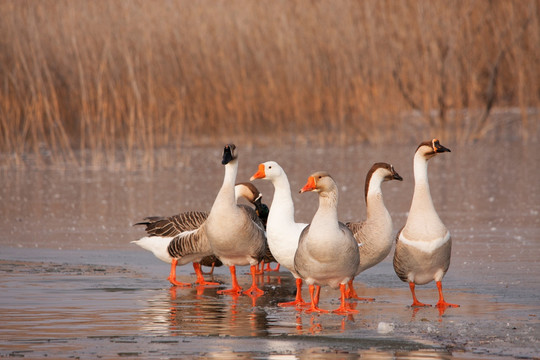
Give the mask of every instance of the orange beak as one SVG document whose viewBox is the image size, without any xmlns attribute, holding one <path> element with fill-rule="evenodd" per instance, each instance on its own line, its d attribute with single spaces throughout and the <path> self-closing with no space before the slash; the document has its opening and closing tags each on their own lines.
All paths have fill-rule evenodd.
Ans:
<svg viewBox="0 0 540 360">
<path fill-rule="evenodd" d="M 300 191 L 300 193 L 303 193 L 308 191 L 312 191 L 316 189 L 316 185 L 315 178 L 312 176 L 310 176 L 306 184 Z"/>
<path fill-rule="evenodd" d="M 262 179 L 266 177 L 265 172 L 265 168 L 264 164 L 259 164 L 258 170 L 250 179 L 250 181 L 257 179 Z"/>
</svg>

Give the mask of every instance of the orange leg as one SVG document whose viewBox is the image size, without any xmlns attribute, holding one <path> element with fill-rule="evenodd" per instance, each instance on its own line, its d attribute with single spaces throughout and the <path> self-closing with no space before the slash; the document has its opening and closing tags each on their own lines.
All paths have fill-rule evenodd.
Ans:
<svg viewBox="0 0 540 360">
<path fill-rule="evenodd" d="M 311 305 L 308 309 L 304 310 L 309 313 L 314 312 L 324 313 L 328 313 L 329 311 L 328 310 L 320 309 L 318 306 L 320 291 L 320 286 L 318 285 L 309 285 L 309 288 L 311 300 Z"/>
<path fill-rule="evenodd" d="M 237 282 L 236 271 L 234 264 L 233 266 L 229 266 L 230 274 L 231 272 L 232 283 L 232 287 L 231 289 L 221 290 L 217 291 L 218 294 L 234 294 L 241 293 L 242 289 Z"/>
<path fill-rule="evenodd" d="M 265 267 L 264 271 L 269 272 L 275 272 L 279 271 L 280 265 L 278 262 L 277 265 L 275 269 L 272 269 L 271 267 L 271 263 L 266 263 L 266 269 Z"/>
<path fill-rule="evenodd" d="M 454 307 L 458 307 L 460 306 L 456 304 L 452 304 L 445 302 L 443 295 L 442 288 L 442 283 L 441 281 L 437 281 L 436 284 L 438 289 L 439 295 L 439 300 L 437 304 L 435 305 L 439 308 Z"/>
<path fill-rule="evenodd" d="M 411 307 L 424 306 L 430 306 L 432 305 L 422 303 L 417 300 L 415 293 L 415 285 L 413 282 L 409 282 L 409 285 L 411 292 L 413 300 Z"/>
<path fill-rule="evenodd" d="M 316 305 L 318 305 L 320 298 L 320 293 L 321 287 L 319 286 L 317 286 L 315 290 L 315 299 Z"/>
<path fill-rule="evenodd" d="M 341 303 L 340 307 L 332 311 L 335 313 L 342 314 L 358 313 L 358 310 L 352 309 L 348 303 L 347 305 L 346 298 L 346 285 L 344 284 L 340 284 L 340 289 L 341 295 L 340 300 L 341 298 Z"/>
<path fill-rule="evenodd" d="M 262 261 L 260 262 L 256 265 L 256 272 L 254 272 L 258 275 L 264 274 L 264 262 Z"/>
<path fill-rule="evenodd" d="M 208 282 L 204 280 L 203 274 L 201 270 L 201 266 L 200 263 L 196 262 L 193 262 L 193 267 L 195 271 L 197 278 L 196 283 L 202 285 L 220 285 L 219 283 L 215 282 Z"/>
<path fill-rule="evenodd" d="M 190 283 L 186 283 L 178 282 L 176 279 L 176 268 L 178 261 L 177 259 L 173 259 L 171 264 L 171 268 L 169 277 L 167 279 L 174 285 L 179 286 L 183 286 L 190 287 L 191 285 Z"/>
<path fill-rule="evenodd" d="M 297 277 L 296 282 L 296 297 L 294 301 L 290 302 L 278 303 L 278 306 L 283 307 L 296 306 L 300 306 L 308 304 L 303 300 L 301 291 L 302 289 L 302 279 Z"/>
<path fill-rule="evenodd" d="M 353 286 L 353 283 L 354 279 L 351 279 L 348 283 L 348 289 L 346 292 L 346 298 L 349 299 L 355 299 L 365 301 L 373 301 L 376 299 L 372 298 L 363 298 L 358 296 Z"/>
<path fill-rule="evenodd" d="M 252 277 L 252 285 L 250 288 L 243 292 L 245 294 L 262 294 L 265 292 L 264 291 L 258 288 L 256 283 L 256 279 L 255 275 L 257 274 L 257 267 L 256 265 L 252 265 L 250 268 Z"/>
<path fill-rule="evenodd" d="M 211 267 L 210 271 L 205 273 L 204 271 L 203 273 L 201 269 L 201 273 L 203 274 L 212 275 L 215 267 L 215 262 L 213 262 L 211 266 Z"/>
</svg>

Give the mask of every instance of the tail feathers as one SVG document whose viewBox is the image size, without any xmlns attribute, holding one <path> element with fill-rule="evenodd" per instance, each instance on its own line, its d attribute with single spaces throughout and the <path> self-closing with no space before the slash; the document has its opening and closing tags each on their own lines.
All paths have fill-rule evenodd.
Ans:
<svg viewBox="0 0 540 360">
<path fill-rule="evenodd" d="M 172 259 L 167 249 L 170 243 L 173 238 L 153 237 L 145 237 L 138 240 L 130 241 L 133 243 L 148 251 L 152 252 L 156 257 L 165 262 L 171 263 Z"/>
</svg>

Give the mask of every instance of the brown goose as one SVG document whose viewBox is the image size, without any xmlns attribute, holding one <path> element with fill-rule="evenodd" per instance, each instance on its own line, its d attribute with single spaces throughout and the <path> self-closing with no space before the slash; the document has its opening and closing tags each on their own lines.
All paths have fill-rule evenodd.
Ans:
<svg viewBox="0 0 540 360">
<path fill-rule="evenodd" d="M 358 253 L 358 244 L 349 228 L 339 221 L 337 217 L 338 190 L 335 182 L 327 172 L 316 172 L 309 177 L 306 185 L 302 188 L 300 192 L 313 191 L 319 193 L 319 207 L 311 222 L 301 233 L 294 260 L 294 266 L 295 270 L 309 286 L 311 301 L 309 312 L 328 312 L 318 307 L 320 286 L 328 285 L 334 288 L 340 288 L 341 296 L 341 305 L 333 312 L 340 313 L 353 313 L 357 312 L 346 303 L 346 283 L 354 277 L 360 264 Z"/>
<path fill-rule="evenodd" d="M 178 264 L 182 265 L 192 262 L 197 278 L 196 283 L 202 285 L 219 285 L 219 283 L 205 281 L 201 269 L 201 265 L 214 267 L 222 265 L 221 261 L 213 255 L 206 235 L 198 230 L 208 217 L 208 213 L 200 211 L 190 211 L 168 217 L 149 217 L 133 225 L 146 225 L 145 230 L 148 236 L 132 242 L 151 252 L 158 258 L 163 261 L 171 264 L 171 270 L 168 279 L 172 284 L 179 286 L 188 286 L 192 284 L 177 282 L 176 277 L 176 268 Z M 262 214 L 266 205 L 261 202 L 262 195 L 252 183 L 240 183 L 235 186 L 235 196 L 237 200 L 242 197 L 254 205 L 257 212 Z"/>
<path fill-rule="evenodd" d="M 242 196 L 255 206 L 255 211 L 257 215 L 261 221 L 266 231 L 266 227 L 269 214 L 269 209 L 267 205 L 262 202 L 262 195 L 255 186 L 251 183 L 240 183 L 244 186 L 240 187 L 236 186 L 235 188 L 236 196 L 237 200 Z M 269 248 L 268 244 L 266 244 L 265 254 L 262 261 L 258 265 L 257 274 L 262 274 L 266 271 L 279 271 L 280 264 L 278 263 L 276 269 L 272 269 L 270 265 L 272 263 L 277 262 Z M 264 268 L 265 263 L 267 267 Z"/>
<path fill-rule="evenodd" d="M 263 224 L 253 209 L 247 206 L 237 205 L 234 194 L 234 185 L 238 170 L 238 160 L 235 144 L 229 144 L 224 147 L 222 163 L 225 167 L 225 173 L 222 186 L 219 191 L 206 221 L 203 226 L 214 254 L 230 269 L 232 280 L 232 289 L 218 291 L 221 293 L 240 293 L 242 289 L 237 282 L 236 273 L 236 266 L 251 265 L 252 286 L 243 293 L 251 294 L 264 292 L 256 286 L 256 277 L 257 265 L 264 257 L 266 246 L 266 238 Z"/>
<path fill-rule="evenodd" d="M 457 307 L 458 305 L 447 303 L 444 299 L 442 289 L 442 280 L 449 267 L 451 254 L 451 238 L 450 233 L 439 217 L 435 209 L 430 192 L 428 180 L 427 164 L 428 160 L 440 153 L 451 152 L 448 148 L 441 145 L 437 139 L 421 143 L 414 154 L 414 171 L 415 187 L 411 206 L 405 226 L 398 232 L 393 262 L 395 272 L 402 281 L 409 283 L 413 301 L 412 306 L 430 306 L 418 301 L 415 294 L 415 284 L 423 285 L 435 279 L 439 294 L 439 300 L 436 306 L 440 308 Z"/>
<path fill-rule="evenodd" d="M 382 183 L 386 181 L 396 180 L 403 181 L 402 177 L 395 171 L 392 165 L 385 163 L 375 163 L 371 168 L 367 174 L 365 184 L 365 197 L 367 217 L 363 222 L 359 223 L 350 222 L 346 224 L 353 233 L 359 245 L 360 265 L 356 274 L 357 275 L 384 260 L 391 250 L 394 239 L 392 219 L 384 203 L 381 187 Z M 373 301 L 375 299 L 367 298 L 359 298 L 353 286 L 353 278 L 349 282 L 348 297 L 363 300 Z"/>
</svg>

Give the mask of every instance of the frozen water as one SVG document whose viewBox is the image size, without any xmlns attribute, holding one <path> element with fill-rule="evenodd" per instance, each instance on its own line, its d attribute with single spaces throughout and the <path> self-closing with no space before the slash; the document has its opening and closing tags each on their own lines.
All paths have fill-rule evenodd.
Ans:
<svg viewBox="0 0 540 360">
<path fill-rule="evenodd" d="M 1 173 L 0 242 L 0 334 L 0 356 L 31 356 L 70 354 L 83 357 L 128 355 L 133 352 L 146 358 L 202 354 L 200 348 L 218 354 L 230 349 L 267 359 L 278 354 L 315 358 L 332 353 L 347 353 L 349 358 L 391 358 L 404 349 L 412 356 L 419 350 L 425 358 L 455 358 L 491 356 L 533 357 L 540 353 L 540 304 L 537 297 L 540 292 L 540 199 L 538 182 L 540 154 L 517 144 L 480 144 L 457 146 L 440 141 L 453 150 L 429 161 L 430 189 L 439 215 L 453 235 L 452 263 L 443 283 L 447 300 L 462 306 L 441 313 L 435 308 L 411 309 L 409 290 L 394 274 L 390 258 L 356 278 L 356 286 L 363 296 L 377 298 L 374 303 L 357 303 L 359 315 L 351 317 L 332 315 L 312 316 L 276 306 L 277 302 L 293 299 L 294 279 L 285 271 L 260 278 L 266 293 L 253 304 L 245 295 L 236 300 L 217 294 L 215 289 L 168 288 L 168 266 L 129 242 L 143 236 L 143 230 L 131 225 L 146 216 L 169 215 L 188 210 L 209 210 L 224 177 L 218 149 L 184 149 L 185 162 L 176 169 L 144 171 L 100 171 L 81 169 L 31 169 Z M 328 170 L 340 185 L 339 216 L 341 221 L 360 220 L 366 215 L 363 197 L 365 174 L 373 162 L 390 161 L 405 181 L 385 183 L 382 190 L 396 230 L 405 223 L 413 191 L 412 156 L 416 146 L 383 147 L 319 148 L 315 157 L 310 149 L 289 147 L 244 149 L 237 143 L 240 156 L 239 182 L 248 180 L 261 161 L 276 160 L 284 167 L 291 183 L 297 222 L 309 222 L 317 207 L 317 197 L 297 193 L 313 170 Z M 417 287 L 419 300 L 433 304 L 438 299 L 434 283 Z M 334 309 L 339 292 L 323 288 L 321 307 Z M 254 181 L 263 194 L 263 202 L 271 204 L 273 189 L 268 182 Z M 225 285 L 231 280 L 225 269 L 219 268 L 214 276 Z M 181 281 L 193 281 L 190 266 L 180 268 Z M 241 284 L 247 284 L 250 278 L 239 269 Z M 171 343 L 185 346 L 171 351 Z"/>
</svg>

